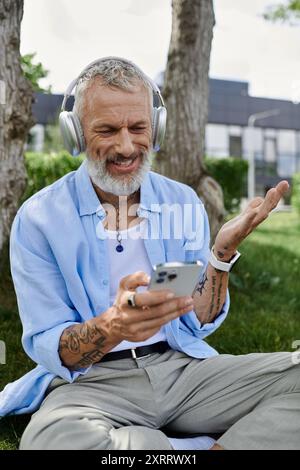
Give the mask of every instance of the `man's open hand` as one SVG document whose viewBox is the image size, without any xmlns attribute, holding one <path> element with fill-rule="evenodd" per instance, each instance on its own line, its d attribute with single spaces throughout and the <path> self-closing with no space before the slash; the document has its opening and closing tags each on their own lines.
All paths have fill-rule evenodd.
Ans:
<svg viewBox="0 0 300 470">
<path fill-rule="evenodd" d="M 277 205 L 281 198 L 289 189 L 289 185 L 287 181 L 280 181 L 276 187 L 269 190 L 264 198 L 260 197 L 257 197 L 251 200 L 243 212 L 223 225 L 215 238 L 214 251 L 215 255 L 221 260 L 227 261 L 233 256 L 236 251 L 239 244 L 262 222 L 267 218 L 270 213 Z"/>
</svg>

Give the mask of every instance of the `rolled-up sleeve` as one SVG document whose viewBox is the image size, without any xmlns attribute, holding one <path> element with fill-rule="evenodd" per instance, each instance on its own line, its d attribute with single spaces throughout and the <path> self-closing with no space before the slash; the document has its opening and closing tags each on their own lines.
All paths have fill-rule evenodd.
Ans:
<svg viewBox="0 0 300 470">
<path fill-rule="evenodd" d="M 193 335 L 200 339 L 203 339 L 213 333 L 223 322 L 227 316 L 229 310 L 230 302 L 229 292 L 227 289 L 226 297 L 225 301 L 220 312 L 213 322 L 201 324 L 195 312 L 192 311 L 185 315 L 181 317 L 181 321 L 193 332 Z"/>
<path fill-rule="evenodd" d="M 86 370 L 72 372 L 62 364 L 59 354 L 59 343 L 62 332 L 69 326 L 80 323 L 80 316 L 70 301 L 65 283 L 50 246 L 44 235 L 30 215 L 30 211 L 26 205 L 19 210 L 16 216 L 12 227 L 10 241 L 10 252 L 11 270 L 17 297 L 19 312 L 23 327 L 22 343 L 25 351 L 36 363 L 42 365 L 49 371 L 71 382 L 79 375 L 88 371 Z"/>
</svg>

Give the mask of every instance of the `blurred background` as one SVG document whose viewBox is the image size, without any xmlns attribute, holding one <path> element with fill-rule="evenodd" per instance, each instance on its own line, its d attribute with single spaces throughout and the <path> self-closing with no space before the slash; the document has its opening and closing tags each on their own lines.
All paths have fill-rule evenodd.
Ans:
<svg viewBox="0 0 300 470">
<path fill-rule="evenodd" d="M 24 353 L 21 344 L 22 329 L 9 264 L 9 240 L 10 228 L 17 209 L 28 197 L 79 166 L 85 156 L 72 157 L 63 148 L 58 126 L 58 118 L 64 92 L 71 81 L 93 60 L 109 55 L 116 55 L 132 60 L 159 85 L 162 91 L 168 111 L 168 123 L 165 144 L 154 160 L 154 170 L 188 184 L 195 189 L 204 202 L 210 217 L 212 240 L 223 221 L 237 214 L 252 196 L 261 195 L 283 178 L 289 181 L 291 190 L 268 219 L 241 245 L 242 259 L 230 277 L 231 307 L 229 316 L 224 325 L 207 341 L 221 353 L 242 354 L 257 352 L 292 350 L 299 346 L 300 334 L 300 16 L 300 0 L 164 0 L 16 0 L 12 2 L 0 1 L 0 274 L 0 390 L 7 384 L 35 366 Z M 28 417 L 0 420 L 0 449 L 15 449 Z M 178 107 L 182 110 L 182 117 L 178 121 L 176 114 Z M 68 109 L 72 109 L 73 97 L 68 100 Z M 187 128 L 192 138 L 186 142 Z"/>
<path fill-rule="evenodd" d="M 232 157 L 246 159 L 253 153 L 256 163 L 255 192 L 261 195 L 281 178 L 291 179 L 294 173 L 300 170 L 300 46 L 300 27 L 289 22 L 269 22 L 263 16 L 275 0 L 256 0 L 251 2 L 234 0 L 217 0 L 214 5 L 216 19 L 210 59 L 209 108 L 205 141 L 205 155 L 217 158 Z M 31 129 L 28 149 L 33 151 L 56 150 L 60 147 L 53 141 L 55 130 L 49 126 L 55 123 L 65 89 L 71 80 L 91 61 L 103 56 L 118 55 L 133 60 L 162 87 L 172 26 L 172 8 L 170 0 L 115 0 L 106 5 L 103 1 L 89 0 L 84 7 L 80 0 L 40 1 L 26 0 L 21 32 L 21 54 L 36 53 L 33 62 L 41 62 L 48 71 L 47 77 L 39 81 L 40 87 L 51 88 L 52 94 L 37 94 L 33 109 L 36 125 Z M 255 122 L 251 124 L 248 119 L 254 115 Z M 267 111 L 272 113 L 261 116 L 259 114 Z"/>
</svg>

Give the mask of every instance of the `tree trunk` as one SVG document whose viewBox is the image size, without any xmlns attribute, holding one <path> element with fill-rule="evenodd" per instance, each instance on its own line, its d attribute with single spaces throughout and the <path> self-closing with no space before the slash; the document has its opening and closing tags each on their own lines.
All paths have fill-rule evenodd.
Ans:
<svg viewBox="0 0 300 470">
<path fill-rule="evenodd" d="M 33 96 L 30 84 L 23 76 L 20 64 L 20 25 L 23 14 L 23 0 L 0 0 L 0 252 L 9 235 L 12 221 L 17 209 L 20 198 L 25 188 L 26 176 L 23 157 L 23 153 L 28 131 L 33 123 L 31 107 Z"/>
<path fill-rule="evenodd" d="M 161 151 L 156 158 L 156 166 L 161 173 L 174 179 L 179 180 L 193 187 L 204 202 L 210 220 L 212 240 L 213 240 L 223 220 L 224 214 L 223 195 L 220 186 L 206 172 L 203 161 L 205 138 L 205 128 L 208 112 L 208 78 L 211 44 L 213 33 L 214 19 L 213 0 L 172 0 L 172 32 L 164 81 L 163 95 L 168 112 L 168 122 L 165 143 Z"/>
</svg>

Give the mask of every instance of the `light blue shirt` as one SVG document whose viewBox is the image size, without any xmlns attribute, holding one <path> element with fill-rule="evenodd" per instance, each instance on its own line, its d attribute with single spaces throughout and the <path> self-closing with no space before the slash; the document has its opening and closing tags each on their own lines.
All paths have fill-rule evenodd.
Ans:
<svg viewBox="0 0 300 470">
<path fill-rule="evenodd" d="M 7 385 L 0 395 L 0 416 L 33 412 L 39 407 L 49 384 L 56 375 L 71 383 L 81 374 L 85 374 L 90 368 L 72 372 L 62 364 L 58 353 L 60 336 L 65 328 L 85 321 L 103 313 L 109 306 L 110 283 L 106 236 L 102 221 L 105 217 L 105 212 L 93 188 L 84 162 L 76 172 L 72 172 L 35 194 L 22 205 L 15 218 L 11 233 L 11 267 L 23 329 L 22 343 L 26 352 L 38 366 L 16 381 Z M 193 261 L 198 259 L 207 264 L 209 253 L 209 223 L 203 204 L 191 188 L 150 171 L 141 185 L 141 202 L 137 215 L 147 218 L 150 234 L 144 241 L 147 254 L 152 265 L 167 261 Z M 218 354 L 203 339 L 214 331 L 225 319 L 229 306 L 229 293 L 221 312 L 213 323 L 200 324 L 194 310 L 170 322 L 164 327 L 168 343 L 172 348 L 197 358 L 205 358 Z M 169 235 L 166 220 L 170 214 L 171 228 Z M 172 216 L 170 207 L 176 209 Z"/>
</svg>

